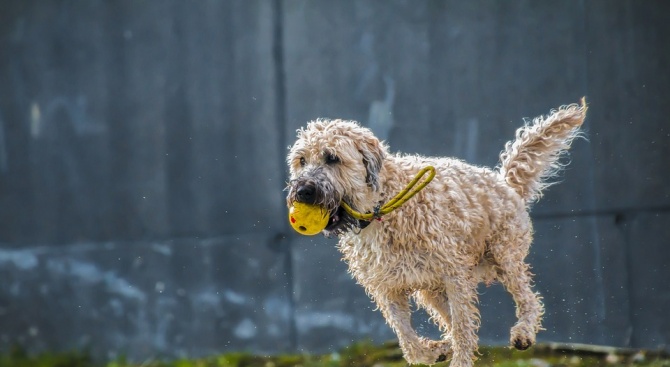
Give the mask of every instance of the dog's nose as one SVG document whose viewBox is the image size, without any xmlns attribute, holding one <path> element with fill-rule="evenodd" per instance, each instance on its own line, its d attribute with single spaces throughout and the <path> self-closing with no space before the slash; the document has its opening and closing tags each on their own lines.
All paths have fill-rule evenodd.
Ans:
<svg viewBox="0 0 670 367">
<path fill-rule="evenodd" d="M 314 203 L 316 199 L 315 194 L 316 191 L 314 186 L 310 185 L 304 185 L 299 187 L 298 186 L 296 193 L 296 197 L 297 201 L 304 203 L 312 204 Z"/>
</svg>

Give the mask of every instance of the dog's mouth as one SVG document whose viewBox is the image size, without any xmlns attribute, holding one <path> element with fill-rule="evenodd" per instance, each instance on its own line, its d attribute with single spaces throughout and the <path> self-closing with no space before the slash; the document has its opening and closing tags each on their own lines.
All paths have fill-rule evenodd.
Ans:
<svg viewBox="0 0 670 367">
<path fill-rule="evenodd" d="M 343 207 L 344 206 L 340 205 L 336 209 L 332 210 L 330 214 L 328 223 L 324 229 L 323 232 L 326 237 L 338 236 L 351 230 L 359 227 L 359 221 L 351 216 Z"/>
<path fill-rule="evenodd" d="M 312 183 L 293 181 L 287 187 L 288 194 L 287 199 L 287 204 L 290 208 L 294 202 L 298 202 L 308 204 L 317 205 L 329 211 L 328 221 L 321 233 L 328 238 L 339 236 L 352 230 L 365 228 L 365 224 L 361 225 L 359 220 L 351 216 L 340 203 L 345 202 L 351 207 L 350 201 L 336 193 L 329 195 L 324 195 L 324 192 L 332 192 L 332 191 L 321 189 Z M 326 182 L 322 180 L 318 182 Z"/>
<path fill-rule="evenodd" d="M 324 230 L 331 231 L 335 229 L 343 224 L 342 220 L 344 215 L 347 215 L 345 210 L 344 210 L 342 206 L 338 206 L 329 216 L 329 220 Z"/>
</svg>

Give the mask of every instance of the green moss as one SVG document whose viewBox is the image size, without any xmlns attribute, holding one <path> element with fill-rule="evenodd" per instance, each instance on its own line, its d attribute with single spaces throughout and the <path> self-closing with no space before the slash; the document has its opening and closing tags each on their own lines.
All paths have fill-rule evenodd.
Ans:
<svg viewBox="0 0 670 367">
<path fill-rule="evenodd" d="M 14 346 L 6 354 L 0 355 L 0 367 L 94 367 L 92 360 L 86 353 L 76 352 L 52 353 L 43 353 L 37 356 L 31 356 L 22 348 Z"/>
<path fill-rule="evenodd" d="M 298 367 L 407 367 L 397 344 L 393 343 L 378 345 L 368 341 L 355 344 L 334 353 L 319 355 L 290 354 L 267 356 L 261 356 L 238 352 L 203 358 L 160 361 L 128 362 L 124 357 L 105 363 L 95 363 L 86 353 L 80 352 L 28 354 L 21 348 L 13 348 L 4 354 L 0 354 L 0 367 Z M 521 352 L 505 347 L 480 347 L 478 360 L 474 365 L 478 367 L 670 367 L 670 358 L 662 353 L 632 354 L 628 351 L 619 355 L 579 351 L 558 350 L 540 345 L 527 351 Z M 448 367 L 448 361 L 434 365 L 438 367 Z"/>
</svg>

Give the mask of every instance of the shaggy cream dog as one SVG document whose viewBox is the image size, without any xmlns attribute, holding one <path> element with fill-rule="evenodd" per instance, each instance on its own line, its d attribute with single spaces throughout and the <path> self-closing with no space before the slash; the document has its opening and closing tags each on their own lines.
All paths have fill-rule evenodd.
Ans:
<svg viewBox="0 0 670 367">
<path fill-rule="evenodd" d="M 534 232 L 528 210 L 549 184 L 546 180 L 554 176 L 561 167 L 559 159 L 579 133 L 587 109 L 583 99 L 582 104 L 563 106 L 546 116 L 536 118 L 517 130 L 515 140 L 507 143 L 500 157 L 500 165 L 496 170 L 474 166 L 453 158 L 394 154 L 367 129 L 352 121 L 318 119 L 298 131 L 297 138 L 288 155 L 291 179 L 288 187 L 287 205 L 294 202 L 317 203 L 328 209 L 331 216 L 323 234 L 340 237 L 338 246 L 353 275 L 376 303 L 397 336 L 405 358 L 410 363 L 432 364 L 452 357 L 452 367 L 473 366 L 478 343 L 477 331 L 480 323 L 477 301 L 477 284 L 500 281 L 514 298 L 518 321 L 511 329 L 510 343 L 517 349 L 526 349 L 534 343 L 536 333 L 540 330 L 543 307 L 540 296 L 533 292 L 530 268 L 525 262 Z M 367 222 L 354 219 L 340 206 L 343 201 L 359 212 L 373 212 L 403 189 L 421 169 L 429 165 L 435 166 L 436 176 L 423 190 L 399 208 L 377 220 Z M 410 301 L 412 297 L 419 306 L 424 307 L 444 333 L 441 341 L 429 340 L 418 335 L 412 327 Z"/>
</svg>

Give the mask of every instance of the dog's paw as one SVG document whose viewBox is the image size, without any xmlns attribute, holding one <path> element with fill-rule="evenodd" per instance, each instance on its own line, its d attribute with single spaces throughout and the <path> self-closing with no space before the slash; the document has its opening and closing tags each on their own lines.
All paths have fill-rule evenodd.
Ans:
<svg viewBox="0 0 670 367">
<path fill-rule="evenodd" d="M 447 340 L 433 341 L 435 340 L 426 340 L 427 347 L 433 354 L 437 356 L 433 363 L 443 362 L 450 358 L 452 354 L 451 342 Z"/>
<path fill-rule="evenodd" d="M 431 365 L 436 363 L 445 361 L 450 358 L 452 354 L 451 343 L 447 340 L 433 341 L 435 340 L 421 339 L 421 347 L 415 347 L 410 350 L 404 351 L 404 356 L 408 363 L 413 364 L 422 364 Z"/>
<path fill-rule="evenodd" d="M 513 327 L 511 331 L 510 344 L 518 350 L 526 350 L 535 343 L 535 333 L 533 329 L 523 324 L 518 324 Z"/>
<path fill-rule="evenodd" d="M 521 351 L 528 349 L 533 344 L 532 341 L 531 341 L 527 339 L 515 339 L 513 342 L 514 348 Z"/>
</svg>

